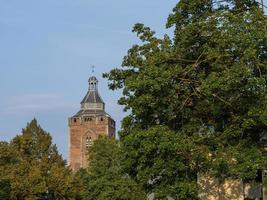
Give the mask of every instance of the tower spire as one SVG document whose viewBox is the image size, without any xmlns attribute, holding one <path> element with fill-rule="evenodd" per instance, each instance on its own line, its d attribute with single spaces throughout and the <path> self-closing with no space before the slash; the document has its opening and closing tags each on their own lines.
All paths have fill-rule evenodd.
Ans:
<svg viewBox="0 0 267 200">
<path fill-rule="evenodd" d="M 94 75 L 95 70 L 95 66 L 93 65 L 91 66 L 92 70 L 92 75 Z"/>
<path fill-rule="evenodd" d="M 86 95 L 81 102 L 81 110 L 92 110 L 96 111 L 96 110 L 100 111 L 104 111 L 105 109 L 105 104 L 100 95 L 98 91 L 98 81 L 96 77 L 94 76 L 90 76 L 88 80 L 89 87 Z"/>
<path fill-rule="evenodd" d="M 98 90 L 98 81 L 96 77 L 95 76 L 91 76 L 88 81 L 89 85 L 89 90 L 93 91 Z"/>
</svg>

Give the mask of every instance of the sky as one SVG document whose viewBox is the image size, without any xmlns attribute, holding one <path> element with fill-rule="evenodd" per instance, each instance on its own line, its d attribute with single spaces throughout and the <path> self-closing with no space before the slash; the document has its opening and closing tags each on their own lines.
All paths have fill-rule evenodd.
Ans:
<svg viewBox="0 0 267 200">
<path fill-rule="evenodd" d="M 152 28 L 160 36 L 169 31 L 165 29 L 166 19 L 178 0 L 76 0 L 0 0 L 0 112 L 0 141 L 9 141 L 15 136 L 35 117 L 43 128 L 51 134 L 55 143 L 63 157 L 67 159 L 68 147 L 68 118 L 74 115 L 79 110 L 80 102 L 87 92 L 88 86 L 87 80 L 92 73 L 91 66 L 95 65 L 95 74 L 99 80 L 99 91 L 106 104 L 106 111 L 117 121 L 117 131 L 120 127 L 120 121 L 126 114 L 121 106 L 116 104 L 121 92 L 108 90 L 107 81 L 102 78 L 102 73 L 107 72 L 116 67 L 120 67 L 123 58 L 131 46 L 139 42 L 135 34 L 131 32 L 133 25 L 140 22 Z"/>
<path fill-rule="evenodd" d="M 171 31 L 165 29 L 166 19 L 178 0 L 66 0 L 0 0 L 0 112 L 0 140 L 9 141 L 16 135 L 21 133 L 22 128 L 35 117 L 43 128 L 51 134 L 55 143 L 63 157 L 67 159 L 68 147 L 68 117 L 72 116 L 79 110 L 80 102 L 87 92 L 88 86 L 87 79 L 92 75 L 90 66 L 95 65 L 95 74 L 99 80 L 99 91 L 106 104 L 106 111 L 117 121 L 117 131 L 120 127 L 120 121 L 126 114 L 121 106 L 117 105 L 117 101 L 121 94 L 117 91 L 108 90 L 107 81 L 102 78 L 102 73 L 107 72 L 116 67 L 120 67 L 123 58 L 131 46 L 139 42 L 135 34 L 131 32 L 133 25 L 140 22 L 152 28 L 160 36 Z"/>
</svg>

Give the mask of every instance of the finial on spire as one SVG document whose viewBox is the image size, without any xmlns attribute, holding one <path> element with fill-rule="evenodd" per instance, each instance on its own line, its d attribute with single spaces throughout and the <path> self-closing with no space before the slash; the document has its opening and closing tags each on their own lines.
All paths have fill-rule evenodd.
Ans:
<svg viewBox="0 0 267 200">
<path fill-rule="evenodd" d="M 95 66 L 93 65 L 91 66 L 92 70 L 92 75 L 94 75 L 95 70 Z"/>
</svg>

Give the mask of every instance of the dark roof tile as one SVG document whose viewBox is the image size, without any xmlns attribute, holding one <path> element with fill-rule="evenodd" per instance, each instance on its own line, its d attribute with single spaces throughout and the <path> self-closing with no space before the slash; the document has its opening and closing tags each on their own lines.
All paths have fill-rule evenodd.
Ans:
<svg viewBox="0 0 267 200">
<path fill-rule="evenodd" d="M 91 91 L 89 90 L 86 95 L 83 99 L 81 103 L 81 104 L 86 103 L 104 103 L 102 99 L 97 90 L 93 90 Z"/>
</svg>

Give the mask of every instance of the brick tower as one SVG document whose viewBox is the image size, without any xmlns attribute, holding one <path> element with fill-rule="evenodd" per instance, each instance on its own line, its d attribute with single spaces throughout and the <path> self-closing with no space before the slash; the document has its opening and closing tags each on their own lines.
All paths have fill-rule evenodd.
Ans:
<svg viewBox="0 0 267 200">
<path fill-rule="evenodd" d="M 98 81 L 96 77 L 93 76 L 88 79 L 89 84 L 89 88 L 87 93 L 83 99 L 81 103 L 81 107 L 79 112 L 72 117 L 70 117 L 68 122 L 69 130 L 69 165 L 72 170 L 76 171 L 81 168 L 86 168 L 88 165 L 88 158 L 87 153 L 89 148 L 93 141 L 97 139 L 99 135 L 105 135 L 109 137 L 115 137 L 115 122 L 110 115 L 105 112 L 105 104 L 100 95 L 98 91 Z"/>
</svg>

